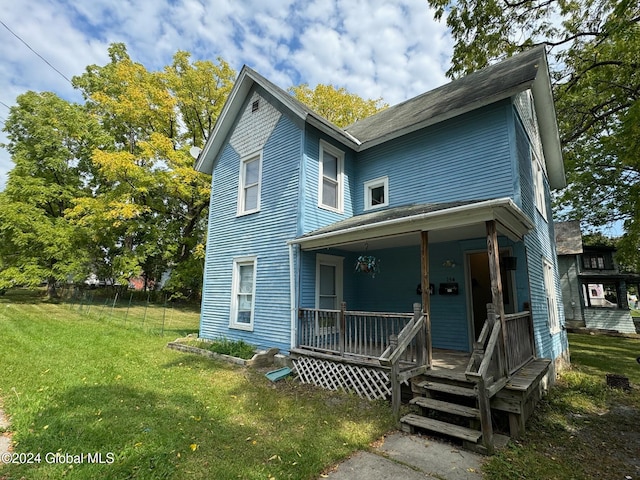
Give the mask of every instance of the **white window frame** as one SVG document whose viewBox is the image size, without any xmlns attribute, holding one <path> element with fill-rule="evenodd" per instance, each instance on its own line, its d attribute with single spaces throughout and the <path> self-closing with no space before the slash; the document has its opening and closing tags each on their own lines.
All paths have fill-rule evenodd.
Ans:
<svg viewBox="0 0 640 480">
<path fill-rule="evenodd" d="M 260 211 L 261 195 L 262 173 L 263 156 L 262 151 L 243 157 L 240 162 L 239 181 L 237 208 L 237 216 L 252 214 Z M 246 169 L 246 165 L 253 161 L 259 161 L 258 170 L 258 179 L 257 184 L 252 184 L 252 185 L 257 185 L 258 190 L 256 207 L 247 211 L 245 204 L 246 198 L 246 190 L 247 186 L 245 183 Z"/>
<path fill-rule="evenodd" d="M 389 205 L 389 183 L 388 176 L 385 176 L 370 180 L 364 183 L 364 210 L 368 210 L 385 207 Z M 373 205 L 372 201 L 372 190 L 380 187 L 383 187 L 384 191 L 384 201 L 385 202 Z"/>
<path fill-rule="evenodd" d="M 547 219 L 547 209 L 544 178 L 545 174 L 544 168 L 534 151 L 531 149 L 532 167 L 532 171 L 534 191 L 535 203 L 537 209 L 545 220 Z"/>
<path fill-rule="evenodd" d="M 344 152 L 338 149 L 332 145 L 320 139 L 319 158 L 319 173 L 318 196 L 318 207 L 339 213 L 343 213 L 344 178 Z M 324 160 L 324 153 L 325 151 L 337 158 L 337 176 L 336 183 L 337 183 L 336 200 L 337 206 L 327 205 L 323 203 L 323 186 L 325 177 L 323 172 Z"/>
<path fill-rule="evenodd" d="M 232 286 L 230 312 L 230 328 L 249 331 L 253 331 L 254 327 L 254 317 L 256 298 L 256 278 L 258 262 L 257 261 L 257 256 L 246 256 L 233 258 Z M 253 266 L 252 293 L 252 297 L 250 319 L 249 323 L 238 322 L 239 305 L 240 287 L 240 267 L 251 265 Z"/>
<path fill-rule="evenodd" d="M 542 260 L 545 292 L 548 314 L 548 324 L 551 335 L 560 332 L 560 325 L 555 278 L 553 264 L 547 259 L 543 257 Z"/>
</svg>

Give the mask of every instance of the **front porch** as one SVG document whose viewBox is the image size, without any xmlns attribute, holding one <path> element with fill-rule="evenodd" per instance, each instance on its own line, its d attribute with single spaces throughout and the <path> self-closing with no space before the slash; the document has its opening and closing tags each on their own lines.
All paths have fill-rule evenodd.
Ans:
<svg viewBox="0 0 640 480">
<path fill-rule="evenodd" d="M 294 367 L 301 381 L 334 390 L 343 389 L 369 399 L 392 399 L 394 414 L 405 431 L 426 430 L 461 439 L 467 448 L 490 454 L 505 436 L 494 433 L 494 425 L 500 425 L 503 432 L 515 438 L 523 434 L 525 423 L 542 393 L 550 360 L 535 358 L 531 317 L 529 312 L 504 315 L 504 321 L 498 320 L 492 304 L 488 305 L 487 319 L 483 331 L 472 352 L 430 348 L 426 317 L 419 304 L 415 304 L 413 313 L 393 313 L 349 311 L 344 302 L 339 310 L 298 309 L 298 346 L 291 350 Z M 417 412 L 399 417 L 400 403 L 410 403 Z"/>
</svg>

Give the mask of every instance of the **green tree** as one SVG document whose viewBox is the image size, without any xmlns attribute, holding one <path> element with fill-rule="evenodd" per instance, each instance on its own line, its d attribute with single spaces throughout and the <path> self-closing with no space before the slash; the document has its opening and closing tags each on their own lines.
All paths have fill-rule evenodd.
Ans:
<svg viewBox="0 0 640 480">
<path fill-rule="evenodd" d="M 6 188 L 0 195 L 0 256 L 2 260 L 0 274 L 0 289 L 16 284 L 34 285 L 47 281 L 49 297 L 57 296 L 56 283 L 87 274 L 89 258 L 84 254 L 87 241 L 87 232 L 73 227 L 64 215 L 73 205 L 74 199 L 91 191 L 94 180 L 91 153 L 94 148 L 103 148 L 108 141 L 97 122 L 79 106 L 61 99 L 52 93 L 27 92 L 17 98 L 17 105 L 12 107 L 4 128 L 9 140 L 5 146 L 10 153 L 15 166 L 10 172 Z"/>
<path fill-rule="evenodd" d="M 640 244 L 640 170 L 638 165 L 640 76 L 640 4 L 634 0 L 526 0 L 514 2 L 499 0 L 428 0 L 428 4 L 436 9 L 436 17 L 445 18 L 455 40 L 453 60 L 447 75 L 454 77 L 474 71 L 492 62 L 536 45 L 545 44 L 550 55 L 556 107 L 569 186 L 558 197 L 555 210 L 565 217 L 579 219 L 588 225 L 599 227 L 619 220 L 624 222 L 625 238 L 619 248 L 638 261 L 638 248 Z"/>
<path fill-rule="evenodd" d="M 100 185 L 95 194 L 79 200 L 72 214 L 78 224 L 89 226 L 103 235 L 99 241 L 106 254 L 104 268 L 122 281 L 132 276 L 142 274 L 145 279 L 160 279 L 163 272 L 172 271 L 169 288 L 177 294 L 198 290 L 201 282 L 207 209 L 210 191 L 210 177 L 195 171 L 189 149 L 193 146 L 202 147 L 233 84 L 235 73 L 221 58 L 217 64 L 204 61 L 190 62 L 190 54 L 177 51 L 172 65 L 159 72 L 150 72 L 142 65 L 131 60 L 123 44 L 113 44 L 109 50 L 111 62 L 104 66 L 88 66 L 86 73 L 72 80 L 85 94 L 89 110 L 99 117 L 103 125 L 114 137 L 114 148 L 95 150 L 92 160 L 101 178 Z"/>
<path fill-rule="evenodd" d="M 355 94 L 350 93 L 344 88 L 337 88 L 331 85 L 318 84 L 313 90 L 306 84 L 301 85 L 289 88 L 289 91 L 295 98 L 305 104 L 313 110 L 339 127 L 345 127 L 357 121 L 372 115 L 388 106 L 381 98 L 377 99 L 364 99 Z"/>
</svg>

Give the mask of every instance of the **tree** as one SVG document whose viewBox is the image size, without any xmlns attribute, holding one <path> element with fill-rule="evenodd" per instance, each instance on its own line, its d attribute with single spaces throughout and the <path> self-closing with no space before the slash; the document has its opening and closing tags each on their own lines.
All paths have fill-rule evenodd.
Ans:
<svg viewBox="0 0 640 480">
<path fill-rule="evenodd" d="M 381 110 L 388 107 L 388 104 L 384 103 L 381 98 L 377 99 L 364 99 L 355 94 L 350 93 L 344 88 L 337 88 L 331 85 L 318 84 L 313 91 L 307 84 L 303 84 L 296 87 L 291 87 L 289 91 L 294 97 L 339 127 L 345 127 L 357 121 L 372 115 Z"/>
<path fill-rule="evenodd" d="M 66 211 L 73 206 L 74 199 L 91 191 L 93 171 L 90 159 L 93 148 L 104 147 L 108 141 L 97 122 L 85 113 L 81 106 L 67 102 L 52 93 L 27 92 L 17 98 L 17 105 L 12 107 L 4 128 L 10 141 L 5 146 L 10 153 L 15 166 L 10 172 L 5 191 L 0 194 L 0 255 L 3 267 L 0 271 L 0 289 L 16 284 L 35 285 L 46 280 L 50 297 L 57 296 L 56 283 L 66 281 L 87 271 L 88 258 L 84 253 L 87 232 L 73 227 L 65 217 Z"/>
<path fill-rule="evenodd" d="M 89 110 L 100 118 L 103 125 L 114 137 L 113 149 L 95 150 L 92 160 L 101 178 L 100 186 L 93 195 L 79 200 L 72 214 L 78 224 L 94 226 L 93 231 L 102 232 L 101 244 L 105 260 L 104 268 L 122 281 L 141 273 L 145 279 L 159 280 L 163 272 L 172 271 L 169 287 L 175 292 L 198 290 L 202 276 L 206 220 L 210 189 L 210 178 L 194 170 L 189 147 L 203 145 L 233 84 L 235 73 L 221 58 L 217 64 L 204 61 L 190 62 L 190 54 L 177 51 L 172 65 L 159 72 L 150 72 L 142 65 L 131 60 L 123 44 L 113 44 L 109 50 L 111 62 L 104 66 L 89 66 L 84 74 L 72 80 L 84 92 Z"/>
<path fill-rule="evenodd" d="M 619 220 L 624 222 L 625 240 L 620 245 L 622 252 L 637 257 L 640 240 L 640 167 L 638 157 L 640 106 L 640 4 L 632 0 L 565 0 L 523 1 L 428 0 L 439 18 L 445 17 L 456 43 L 449 76 L 454 77 L 481 68 L 490 62 L 511 55 L 535 45 L 544 44 L 551 55 L 555 102 L 569 186 L 557 198 L 556 211 L 566 218 L 581 219 L 584 223 L 597 227 Z"/>
</svg>

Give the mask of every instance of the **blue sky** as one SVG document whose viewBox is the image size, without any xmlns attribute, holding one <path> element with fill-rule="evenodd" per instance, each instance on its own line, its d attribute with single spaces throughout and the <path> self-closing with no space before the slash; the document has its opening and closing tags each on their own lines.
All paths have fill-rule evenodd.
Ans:
<svg viewBox="0 0 640 480">
<path fill-rule="evenodd" d="M 449 67 L 453 44 L 444 24 L 436 21 L 424 0 L 197 0 L 93 0 L 89 1 L 30 0 L 1 3 L 0 20 L 17 35 L 68 78 L 81 74 L 87 65 L 108 63 L 107 48 L 112 42 L 125 42 L 131 57 L 151 70 L 158 70 L 170 63 L 174 53 L 179 50 L 191 51 L 193 60 L 215 60 L 220 56 L 238 72 L 245 63 L 283 88 L 304 83 L 314 86 L 319 83 L 332 84 L 367 98 L 383 98 L 388 104 L 395 104 L 447 82 L 444 73 Z M 3 104 L 14 106 L 16 97 L 28 90 L 51 91 L 68 100 L 81 102 L 81 97 L 62 76 L 44 62 L 6 28 L 0 26 L 0 123 L 10 112 Z M 0 190 L 4 185 L 12 164 L 7 151 L 0 148 Z M 0 134 L 0 143 L 7 141 L 4 134 Z"/>
</svg>

